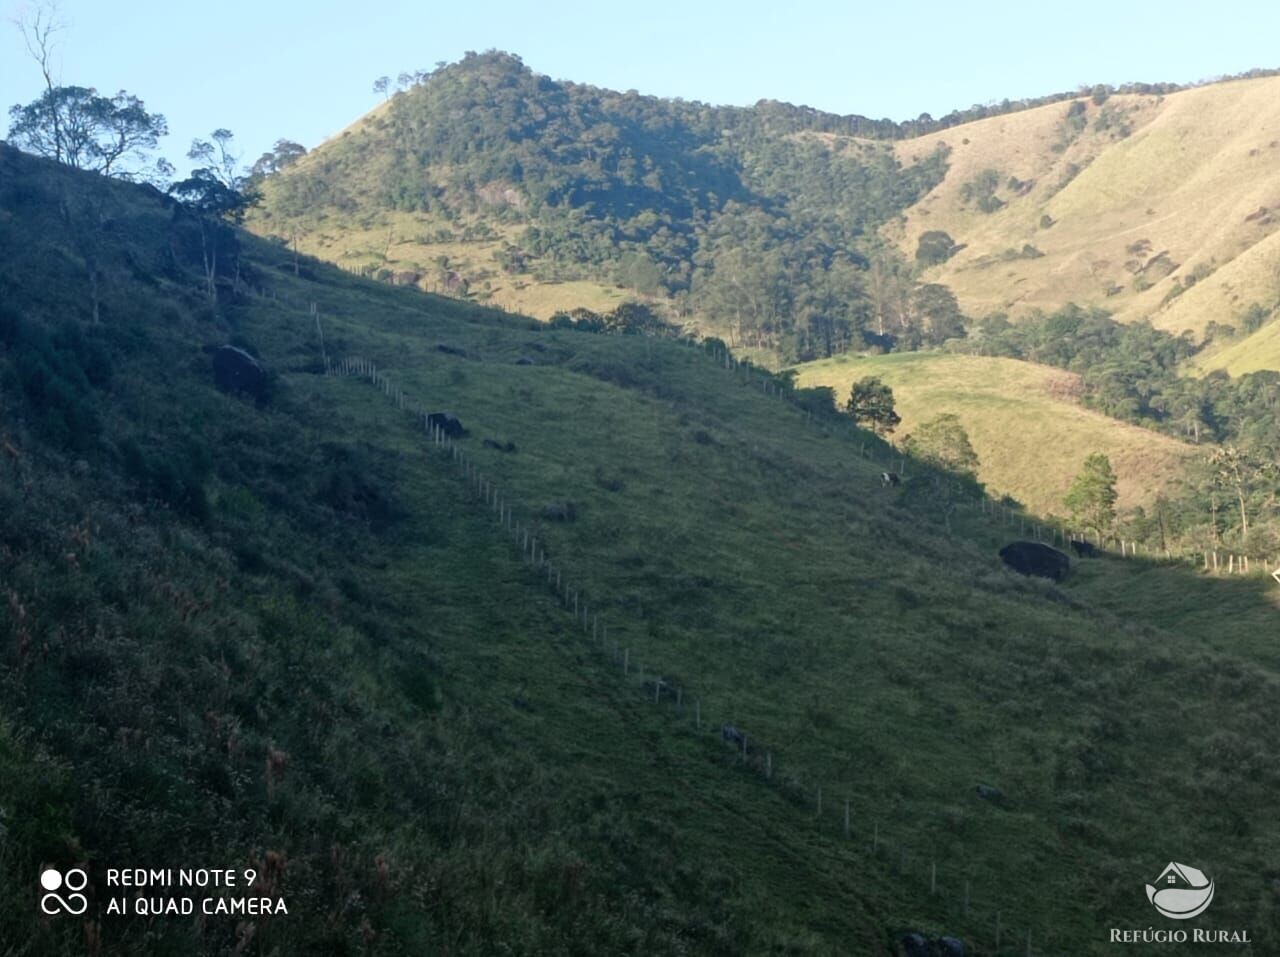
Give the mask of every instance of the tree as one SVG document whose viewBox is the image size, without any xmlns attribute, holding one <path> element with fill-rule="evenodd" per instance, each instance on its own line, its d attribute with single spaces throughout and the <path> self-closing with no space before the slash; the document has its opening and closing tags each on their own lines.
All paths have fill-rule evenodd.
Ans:
<svg viewBox="0 0 1280 957">
<path fill-rule="evenodd" d="M 919 238 L 915 258 L 922 266 L 927 267 L 943 263 L 952 257 L 961 247 L 957 245 L 949 234 L 940 230 L 931 230 L 923 233 Z"/>
<path fill-rule="evenodd" d="M 39 67 L 45 82 L 46 92 L 52 92 L 59 83 L 54 80 L 53 56 L 58 40 L 58 36 L 65 28 L 56 0 L 48 0 L 25 10 L 14 21 L 23 39 L 26 50 Z M 52 119 L 53 125 L 50 131 L 53 144 L 53 159 L 62 162 L 60 118 L 55 113 Z"/>
<path fill-rule="evenodd" d="M 1108 457 L 1101 453 L 1093 453 L 1086 457 L 1082 471 L 1076 477 L 1064 500 L 1065 506 L 1069 509 L 1074 523 L 1080 527 L 1094 531 L 1100 536 L 1111 528 L 1115 521 L 1117 500 L 1116 479 Z"/>
<path fill-rule="evenodd" d="M 922 425 L 903 440 L 903 448 L 911 455 L 938 470 L 913 480 L 913 485 L 918 484 L 921 491 L 927 491 L 929 506 L 941 511 L 948 533 L 951 529 L 951 518 L 960 505 L 973 493 L 976 484 L 979 459 L 971 444 L 967 434 L 956 415 L 945 413 L 937 416 Z"/>
<path fill-rule="evenodd" d="M 1247 542 L 1250 532 L 1248 501 L 1266 480 L 1274 478 L 1277 468 L 1273 462 L 1265 461 L 1236 446 L 1228 445 L 1214 450 L 1209 456 L 1208 461 L 1213 470 L 1213 486 L 1231 493 L 1236 500 L 1240 517 L 1241 539 Z"/>
<path fill-rule="evenodd" d="M 903 447 L 909 454 L 937 468 L 952 472 L 970 479 L 975 479 L 979 465 L 979 458 L 972 446 L 967 433 L 956 414 L 945 413 L 937 416 L 922 425 L 903 440 Z"/>
<path fill-rule="evenodd" d="M 277 140 L 271 150 L 264 152 L 252 166 L 249 174 L 251 178 L 260 179 L 274 174 L 291 166 L 307 154 L 307 149 L 300 144 L 283 138 Z"/>
<path fill-rule="evenodd" d="M 963 338 L 966 334 L 964 323 L 956 298 L 949 288 L 941 284 L 929 283 L 917 288 L 913 296 L 913 302 L 918 338 L 935 347 L 950 339 Z"/>
<path fill-rule="evenodd" d="M 225 228 L 225 222 L 241 223 L 247 210 L 258 198 L 241 171 L 238 155 L 232 150 L 233 133 L 220 127 L 211 134 L 211 140 L 193 140 L 187 157 L 207 164 L 192 170 L 187 179 L 173 185 L 171 192 L 196 214 L 199 224 L 207 294 L 211 302 L 216 303 L 219 256 L 220 247 L 229 245 L 232 251 L 238 252 L 238 245 Z M 237 284 L 239 275 L 239 254 L 235 258 Z"/>
<path fill-rule="evenodd" d="M 101 96 L 93 87 L 53 86 L 27 105 L 15 105 L 10 110 L 10 139 L 19 147 L 76 168 L 89 170 L 107 175 L 132 175 L 121 170 L 120 164 L 130 156 L 142 161 L 168 131 L 164 115 L 149 113 L 140 99 L 122 90 L 113 97 Z"/>
<path fill-rule="evenodd" d="M 877 436 L 892 433 L 901 420 L 894 408 L 894 400 L 892 390 L 877 377 L 867 377 L 855 382 L 852 387 L 850 396 L 846 404 L 846 409 L 859 427 L 869 427 Z"/>
<path fill-rule="evenodd" d="M 387 76 L 381 76 L 374 81 L 373 86 L 373 92 L 383 95 L 384 99 L 389 98 L 388 92 L 390 85 L 390 78 Z"/>
</svg>

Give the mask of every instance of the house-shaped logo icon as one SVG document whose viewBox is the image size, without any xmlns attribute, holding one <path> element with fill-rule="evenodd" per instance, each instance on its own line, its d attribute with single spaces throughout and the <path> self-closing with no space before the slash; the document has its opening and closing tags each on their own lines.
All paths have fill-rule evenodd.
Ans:
<svg viewBox="0 0 1280 957">
<path fill-rule="evenodd" d="M 1178 919 L 1187 919 L 1197 916 L 1208 907 L 1214 896 L 1214 883 L 1201 871 L 1188 865 L 1170 862 L 1155 883 L 1146 885 L 1147 898 L 1163 916 Z"/>
</svg>

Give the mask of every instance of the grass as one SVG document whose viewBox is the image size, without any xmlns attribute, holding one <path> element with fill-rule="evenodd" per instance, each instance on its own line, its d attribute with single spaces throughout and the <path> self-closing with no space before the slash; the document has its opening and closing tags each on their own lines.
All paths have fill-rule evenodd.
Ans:
<svg viewBox="0 0 1280 957">
<path fill-rule="evenodd" d="M 1269 808 L 1276 789 L 1277 701 L 1272 652 L 1224 613 L 1218 637 L 1097 598 L 1089 568 L 1061 588 L 1012 576 L 994 557 L 1005 533 L 966 511 L 946 531 L 925 489 L 887 490 L 843 430 L 820 428 L 693 348 L 668 342 L 578 333 L 356 279 L 312 262 L 309 280 L 269 266 L 278 253 L 246 237 L 245 274 L 297 303 L 251 298 L 205 310 L 190 264 L 153 272 L 112 271 L 107 331 L 117 373 L 94 397 L 104 421 L 97 447 L 69 453 L 6 413 L 24 460 L 0 491 L 6 519 L 0 560 L 7 604 L 0 620 L 0 799 L 11 835 L 0 847 L 4 883 L 24 887 L 42 863 L 88 860 L 91 867 L 284 857 L 291 917 L 256 922 L 248 953 L 887 953 L 903 928 L 953 932 L 990 951 L 997 908 L 1006 929 L 1031 927 L 1041 952 L 1107 953 L 1108 927 L 1151 924 L 1141 887 L 1171 856 L 1195 862 L 1220 881 L 1220 924 L 1256 928 L 1260 948 L 1277 944 L 1265 880 L 1280 845 Z M 495 480 L 637 664 L 697 698 L 708 726 L 732 721 L 775 760 L 773 780 L 641 686 L 577 633 L 410 420 L 364 383 L 315 374 L 320 353 L 307 303 L 317 302 L 330 354 L 369 357 L 424 406 L 454 410 L 470 430 L 466 452 Z M 0 284 L 35 322 L 84 313 L 75 259 L 53 208 L 37 201 L 11 210 L 21 234 L 4 248 Z M 207 458 L 208 517 L 192 519 L 128 476 L 116 449 L 130 439 L 178 464 Z M 231 952 L 246 928 L 103 920 L 105 952 Z M 281 376 L 275 399 L 261 408 L 216 392 L 200 345 L 238 337 Z M 121 186 L 117 234 L 135 264 L 166 263 L 171 213 Z M 30 941 L 24 953 L 63 953 L 85 936 L 81 926 L 38 921 L 25 901 L 0 905 L 0 939 Z M 1221 611 L 1238 607 L 1240 589 L 1196 579 L 1198 599 Z M 575 523 L 538 519 L 543 504 L 575 502 Z M 38 196 L 46 167 L 21 167 L 24 195 Z M 977 783 L 998 785 L 1010 798 L 1004 809 L 976 797 Z M 263 770 L 273 748 L 289 755 L 282 774 Z M 929 863 L 937 862 L 940 895 L 929 896 Z M 849 799 L 853 836 L 842 835 L 843 799 Z M 1154 571 L 1174 591 L 1184 571 Z M 482 445 L 486 437 L 517 445 L 509 454 Z M 966 881 L 974 903 L 967 917 L 958 906 Z"/>
<path fill-rule="evenodd" d="M 848 396 L 853 380 L 877 375 L 892 388 L 902 422 L 897 434 L 905 436 L 921 423 L 943 412 L 958 415 L 980 459 L 979 477 L 995 494 L 1009 494 L 1040 514 L 1065 514 L 1062 500 L 1088 453 L 1107 453 L 1117 474 L 1121 508 L 1148 504 L 1160 490 L 1178 479 L 1182 465 L 1194 452 L 1190 447 L 1164 436 L 1085 409 L 1072 399 L 1076 377 L 1061 370 L 1010 359 L 940 354 L 913 353 L 860 358 L 850 356 L 799 365 L 801 386 L 831 386 L 841 402 Z"/>
<path fill-rule="evenodd" d="M 1113 96 L 1100 108 L 1082 96 L 1089 126 L 1062 151 L 1062 122 L 1069 104 L 1061 103 L 977 122 L 897 144 L 904 162 L 944 141 L 952 150 L 947 178 L 906 213 L 905 221 L 884 230 L 911 257 L 921 232 L 944 229 L 967 248 L 928 276 L 953 288 L 968 313 L 1048 311 L 1070 302 L 1112 309 L 1122 319 L 1150 318 L 1161 329 L 1202 333 L 1210 321 L 1232 323 L 1251 302 L 1272 302 L 1275 297 L 1276 216 L 1251 216 L 1272 204 L 1280 178 L 1276 165 L 1279 78 L 1263 78 L 1204 86 L 1163 97 Z M 1008 204 L 993 214 L 981 214 L 962 203 L 960 188 L 984 168 L 998 170 L 1002 185 L 997 195 Z M 1167 276 L 1151 273 L 1152 287 L 1140 291 L 1129 262 L 1143 263 L 1163 250 L 1180 268 Z M 1124 111 L 1132 133 L 1123 139 L 1095 126 L 1104 111 Z M 1165 305 L 1169 290 L 1200 264 L 1217 271 Z M 1002 252 L 1035 245 L 1044 258 L 1001 260 Z M 1007 186 L 1010 176 L 1032 185 L 1021 195 Z M 1126 247 L 1145 240 L 1150 252 L 1137 255 Z M 1047 214 L 1054 222 L 1047 230 L 1039 221 Z M 1079 172 L 1064 187 L 1072 164 Z"/>
<path fill-rule="evenodd" d="M 1264 370 L 1280 370 L 1280 322 L 1271 321 L 1253 333 L 1235 341 L 1230 341 L 1219 348 L 1197 356 L 1191 371 L 1202 374 L 1221 369 L 1234 377 Z"/>
</svg>

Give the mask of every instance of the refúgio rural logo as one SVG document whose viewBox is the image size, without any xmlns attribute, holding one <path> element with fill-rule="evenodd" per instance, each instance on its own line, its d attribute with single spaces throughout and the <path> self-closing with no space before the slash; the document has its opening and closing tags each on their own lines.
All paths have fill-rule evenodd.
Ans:
<svg viewBox="0 0 1280 957">
<path fill-rule="evenodd" d="M 1147 898 L 1162 915 L 1179 920 L 1192 918 L 1202 913 L 1210 904 L 1214 895 L 1214 883 L 1200 870 L 1185 864 L 1170 862 L 1154 884 L 1146 884 Z"/>
</svg>

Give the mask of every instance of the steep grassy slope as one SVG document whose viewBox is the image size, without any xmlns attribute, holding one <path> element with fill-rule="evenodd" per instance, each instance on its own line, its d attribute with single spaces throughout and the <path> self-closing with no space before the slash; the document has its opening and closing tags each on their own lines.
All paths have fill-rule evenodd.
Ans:
<svg viewBox="0 0 1280 957">
<path fill-rule="evenodd" d="M 1277 786 L 1275 648 L 1255 634 L 1150 628 L 1002 570 L 993 554 L 1005 533 L 966 513 L 946 535 L 924 487 L 884 490 L 857 448 L 686 345 L 563 331 L 356 280 L 313 262 L 295 279 L 282 250 L 243 238 L 241 277 L 290 301 L 224 291 L 217 311 L 203 307 L 188 244 L 192 223 L 139 191 L 118 186 L 102 247 L 103 324 L 86 328 L 84 262 L 56 216 L 59 175 L 5 153 L 3 291 L 27 332 L 5 339 L 5 417 L 20 457 L 3 484 L 3 607 L 2 866 L 7 886 L 27 886 L 42 864 L 88 861 L 90 867 L 267 861 L 294 913 L 238 926 L 157 921 L 43 922 L 16 896 L 0 906 L 2 940 L 34 940 L 28 952 L 58 953 L 99 934 L 108 952 L 225 952 L 298 953 L 882 953 L 901 927 L 953 930 L 990 951 L 999 909 L 1007 943 L 1031 927 L 1037 953 L 1108 953 L 1108 927 L 1151 924 L 1141 887 L 1172 857 L 1197 862 L 1221 882 L 1215 918 L 1275 947 L 1270 874 L 1280 835 L 1267 809 Z M 358 380 L 323 376 L 309 301 L 318 304 L 329 354 L 372 359 L 418 402 L 455 411 L 472 432 L 461 445 L 519 509 L 627 654 L 629 674 L 570 622 L 410 418 Z M 273 399 L 261 407 L 214 391 L 202 345 L 237 337 L 280 374 Z M 51 402 L 30 370 L 95 354 L 64 331 L 44 349 L 37 331 L 75 327 L 103 348 L 113 370 Z M 74 410 L 79 395 L 97 412 L 96 427 L 68 414 L 64 440 L 41 426 L 50 409 Z M 731 721 L 750 736 L 749 764 L 709 729 Z M 682 710 L 641 683 L 640 670 L 683 690 Z M 575 502 L 575 523 L 535 518 L 545 502 Z M 1002 788 L 1004 807 L 977 798 L 978 782 Z"/>
<path fill-rule="evenodd" d="M 1280 323 L 1271 322 L 1249 335 L 1225 342 L 1219 347 L 1197 355 L 1192 366 L 1192 371 L 1207 372 L 1220 368 L 1234 377 L 1262 370 L 1280 370 Z"/>
<path fill-rule="evenodd" d="M 1280 78 L 1226 82 L 1160 97 L 1115 95 L 1099 106 L 1087 98 L 981 121 L 898 144 L 899 155 L 906 161 L 944 143 L 952 149 L 947 178 L 906 213 L 906 220 L 886 230 L 910 256 L 924 230 L 943 230 L 967 247 L 928 275 L 952 287 L 970 313 L 1054 308 L 1070 301 L 1115 309 L 1122 318 L 1149 317 L 1161 329 L 1202 333 L 1210 322 L 1235 325 L 1252 304 L 1271 310 L 1280 297 L 1276 280 L 1278 207 L 1280 196 Z M 981 212 L 971 186 L 984 171 L 994 171 L 996 211 Z"/>
<path fill-rule="evenodd" d="M 1108 454 L 1117 473 L 1121 508 L 1148 503 L 1179 476 L 1182 463 L 1194 453 L 1192 448 L 1169 438 L 1083 408 L 1078 404 L 1076 376 L 1064 371 L 1011 359 L 922 353 L 868 357 L 843 357 L 799 365 L 799 385 L 832 387 L 840 403 L 846 399 L 854 380 L 875 375 L 892 387 L 902 423 L 897 432 L 903 436 L 924 421 L 944 412 L 958 414 L 981 461 L 979 476 L 994 494 L 1009 494 L 1041 514 L 1064 513 L 1062 499 L 1088 453 L 1099 451 Z"/>
</svg>

